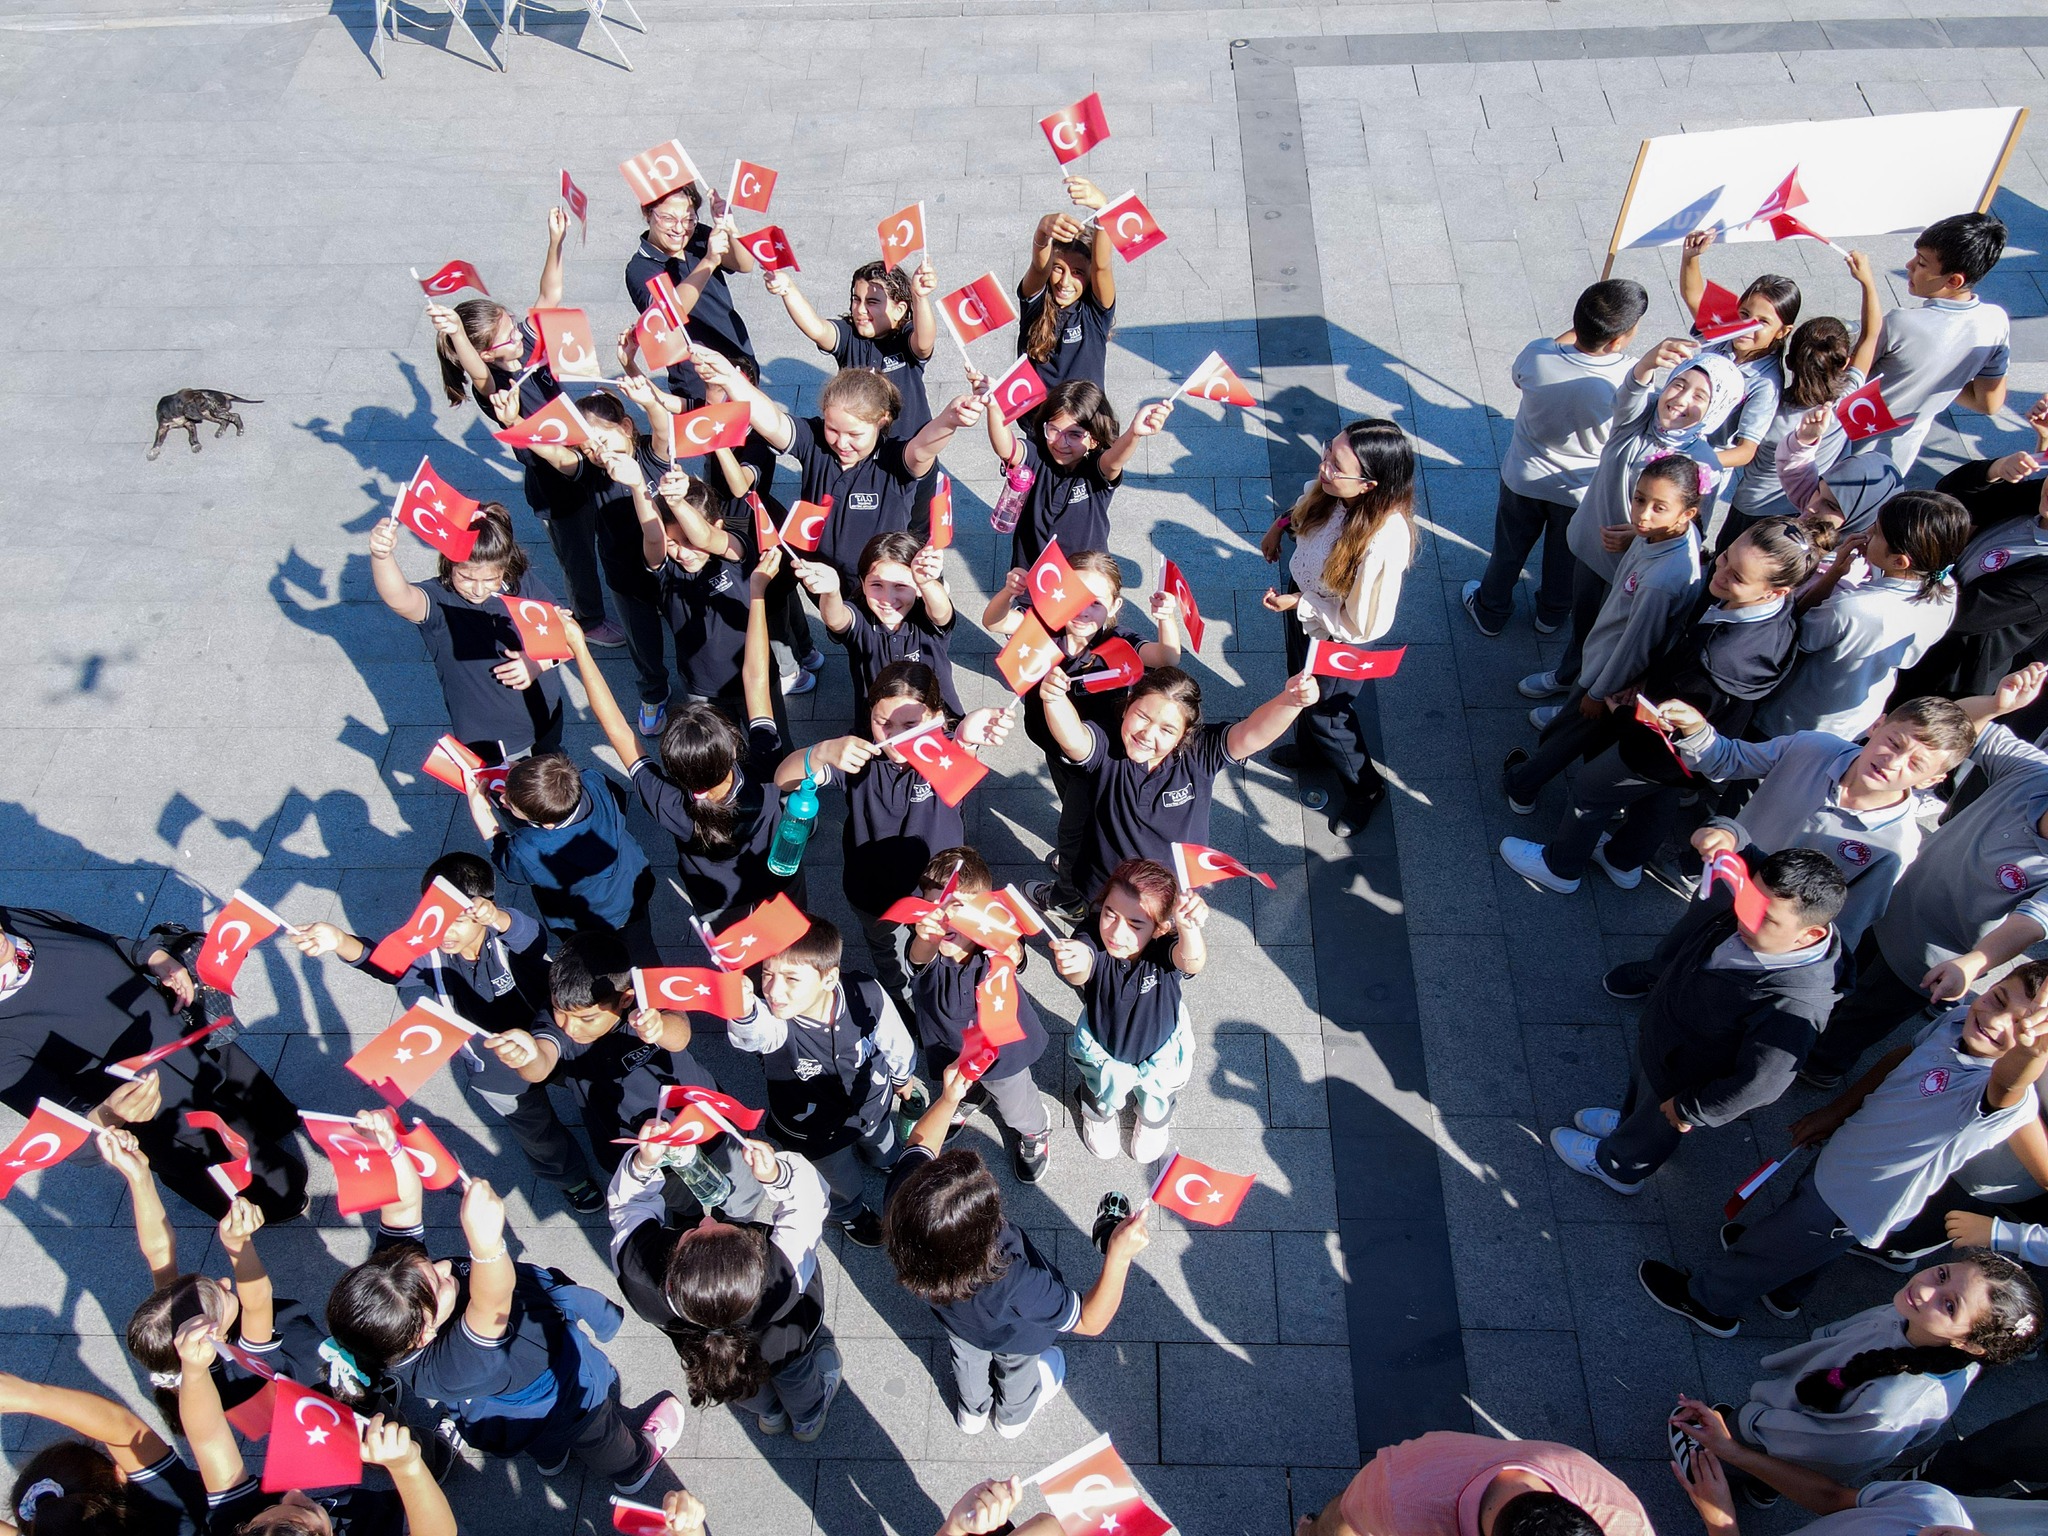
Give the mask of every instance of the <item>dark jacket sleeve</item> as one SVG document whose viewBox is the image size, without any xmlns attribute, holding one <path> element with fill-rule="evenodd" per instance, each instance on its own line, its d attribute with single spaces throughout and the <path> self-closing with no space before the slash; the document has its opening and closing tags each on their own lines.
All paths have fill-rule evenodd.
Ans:
<svg viewBox="0 0 2048 1536">
<path fill-rule="evenodd" d="M 2048 559 L 2034 558 L 1973 581 L 1964 590 L 1949 635 L 1985 634 L 2011 629 L 2037 630 L 2048 616 Z"/>
<path fill-rule="evenodd" d="M 2021 516 L 2033 517 L 2039 508 L 2040 490 L 2036 482 L 1991 482 L 1989 472 L 1994 460 L 1980 459 L 1960 466 L 1938 481 L 1936 489 L 1961 501 L 1970 515 L 1974 534 Z"/>
<path fill-rule="evenodd" d="M 1775 1102 L 1789 1087 L 1807 1052 L 1787 1049 L 1782 1041 L 1789 1031 L 1777 1026 L 1795 1022 L 1772 1007 L 1765 1007 L 1763 1016 L 1747 1024 L 1745 1041 L 1731 1072 L 1694 1090 L 1674 1095 L 1674 1109 L 1690 1124 L 1710 1128 L 1725 1125 L 1753 1109 Z M 1812 1025 L 1800 1019 L 1797 1024 L 1812 1036 Z"/>
</svg>

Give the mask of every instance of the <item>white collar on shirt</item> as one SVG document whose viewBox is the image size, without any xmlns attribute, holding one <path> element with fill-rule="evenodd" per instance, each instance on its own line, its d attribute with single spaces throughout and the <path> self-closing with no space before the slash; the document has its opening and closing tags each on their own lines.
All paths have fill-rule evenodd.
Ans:
<svg viewBox="0 0 2048 1536">
<path fill-rule="evenodd" d="M 1789 596 L 1782 595 L 1772 601 L 1734 610 L 1727 609 L 1717 604 L 1709 608 L 1701 617 L 1699 622 L 1710 624 L 1740 624 L 1760 622 L 1775 617 L 1789 600 Z"/>
</svg>

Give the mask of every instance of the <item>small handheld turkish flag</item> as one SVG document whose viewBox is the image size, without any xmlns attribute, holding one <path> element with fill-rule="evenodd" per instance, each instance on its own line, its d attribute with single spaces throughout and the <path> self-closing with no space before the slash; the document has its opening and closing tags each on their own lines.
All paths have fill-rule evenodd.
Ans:
<svg viewBox="0 0 2048 1536">
<path fill-rule="evenodd" d="M 1110 137 L 1099 94 L 1091 92 L 1087 97 L 1040 120 L 1040 125 L 1061 165 L 1070 163 Z"/>
<path fill-rule="evenodd" d="M 756 261 L 763 271 L 770 272 L 785 270 L 796 271 L 801 270 L 793 247 L 780 227 L 771 225 L 749 234 L 739 237 L 738 242 Z"/>
<path fill-rule="evenodd" d="M 1002 891 L 989 893 L 987 900 L 1002 907 L 1010 913 L 1020 935 L 1027 938 L 1039 936 L 1047 932 L 1047 924 L 1043 915 L 1015 884 L 1007 884 Z"/>
<path fill-rule="evenodd" d="M 715 1114 L 730 1131 L 743 1132 L 757 1129 L 764 1117 L 764 1111 L 752 1109 L 738 1100 L 715 1089 L 693 1084 L 674 1084 L 664 1087 L 658 1106 L 666 1113 L 686 1104 L 700 1107 Z"/>
<path fill-rule="evenodd" d="M 729 186 L 727 201 L 730 206 L 764 214 L 768 212 L 778 173 L 766 167 L 743 160 L 736 160 Z"/>
<path fill-rule="evenodd" d="M 443 1190 L 467 1178 L 459 1163 L 424 1121 L 417 1121 L 399 1136 L 400 1147 L 416 1168 L 424 1188 L 430 1191 Z"/>
<path fill-rule="evenodd" d="M 1708 280 L 1694 316 L 1696 325 L 1702 328 L 1725 325 L 1743 320 L 1738 296 L 1732 291 Z"/>
<path fill-rule="evenodd" d="M 1792 209 L 1806 204 L 1809 200 L 1799 183 L 1797 165 L 1766 198 L 1748 222 L 1753 222 L 1774 216 L 1788 214 Z"/>
<path fill-rule="evenodd" d="M 447 297 L 468 287 L 489 295 L 474 266 L 465 261 L 453 260 L 428 277 L 418 280 L 423 290 L 431 297 Z"/>
<path fill-rule="evenodd" d="M 497 781 L 494 788 L 502 785 L 504 769 L 486 770 L 481 758 L 451 734 L 444 734 L 435 744 L 422 764 L 422 772 L 460 793 L 467 793 L 471 783 L 487 772 L 495 772 Z"/>
<path fill-rule="evenodd" d="M 515 448 L 549 447 L 571 448 L 589 441 L 589 433 L 571 398 L 564 394 L 557 396 L 540 409 L 511 426 L 491 433 L 498 441 Z"/>
<path fill-rule="evenodd" d="M 1710 894 L 1718 882 L 1730 891 L 1734 911 L 1740 924 L 1751 931 L 1759 929 L 1766 920 L 1768 912 L 1768 897 L 1753 881 L 1748 866 L 1738 853 L 1724 850 L 1706 861 L 1698 892 L 1703 899 Z"/>
<path fill-rule="evenodd" d="M 1133 261 L 1165 241 L 1167 237 L 1143 202 L 1132 190 L 1106 204 L 1095 216 L 1095 221 L 1108 235 L 1118 255 L 1127 262 Z"/>
<path fill-rule="evenodd" d="M 558 380 L 597 380 L 603 377 L 601 363 L 587 315 L 583 310 L 574 308 L 538 308 L 529 312 L 529 318 L 540 338 L 540 356 L 544 358 L 548 369 Z"/>
<path fill-rule="evenodd" d="M 665 368 L 688 359 L 692 345 L 685 326 L 685 320 L 673 282 L 665 272 L 658 272 L 650 279 L 647 305 L 635 323 L 636 344 L 646 367 Z"/>
<path fill-rule="evenodd" d="M 678 139 L 672 139 L 622 162 L 620 168 L 637 203 L 644 209 L 677 189 L 702 180 L 693 161 Z"/>
<path fill-rule="evenodd" d="M 437 876 L 422 897 L 406 923 L 380 941 L 369 957 L 369 964 L 392 976 L 401 976 L 418 960 L 439 944 L 447 925 L 467 912 L 471 904 L 470 898 L 444 878 Z"/>
<path fill-rule="evenodd" d="M 910 254 L 927 249 L 924 206 L 921 200 L 886 217 L 876 226 L 885 268 L 893 268 L 904 263 Z"/>
<path fill-rule="evenodd" d="M 1065 557 L 1056 537 L 1049 541 L 1027 575 L 1027 594 L 1049 633 L 1062 630 L 1079 614 L 1095 601 L 1094 596 Z"/>
<path fill-rule="evenodd" d="M 665 1512 L 660 1508 L 643 1505 L 612 1494 L 610 1498 L 613 1528 L 624 1536 L 668 1536 L 670 1528 Z"/>
<path fill-rule="evenodd" d="M 815 553 L 822 541 L 824 529 L 832 507 L 832 498 L 828 495 L 821 503 L 799 501 L 791 508 L 780 530 L 780 541 L 806 554 Z"/>
<path fill-rule="evenodd" d="M 1405 646 L 1387 650 L 1369 650 L 1361 647 L 1311 639 L 1308 644 L 1307 670 L 1313 675 L 1342 679 L 1371 679 L 1388 677 L 1395 674 L 1405 653 Z"/>
<path fill-rule="evenodd" d="M 1771 216 L 1768 220 L 1773 239 L 1779 241 L 1801 237 L 1811 239 L 1840 250 L 1833 241 L 1789 213 L 1781 213 Z"/>
<path fill-rule="evenodd" d="M 786 894 L 779 893 L 748 916 L 706 941 L 712 957 L 721 969 L 729 971 L 745 970 L 785 950 L 808 931 L 811 921 Z"/>
<path fill-rule="evenodd" d="M 1026 1033 L 1019 1019 L 1018 988 L 1015 963 L 1006 955 L 990 952 L 985 972 L 976 990 L 977 1004 L 976 1024 L 988 1042 L 998 1047 L 1024 1039 Z"/>
<path fill-rule="evenodd" d="M 400 495 L 392 516 L 416 533 L 425 542 L 458 564 L 469 558 L 478 536 L 471 526 L 480 503 L 461 494 L 439 477 L 425 456 Z"/>
<path fill-rule="evenodd" d="M 1021 623 L 995 657 L 996 665 L 1013 692 L 1021 697 L 1041 682 L 1059 658 L 1061 649 L 1035 613 L 1026 613 Z"/>
<path fill-rule="evenodd" d="M 1224 1226 L 1233 1219 L 1256 1178 L 1224 1172 L 1177 1153 L 1162 1172 L 1150 1196 L 1153 1202 L 1172 1210 L 1187 1219 L 1206 1226 Z"/>
<path fill-rule="evenodd" d="M 416 1096 L 429 1080 L 472 1038 L 484 1033 L 432 998 L 423 997 L 343 1065 L 392 1105 Z"/>
<path fill-rule="evenodd" d="M 519 634 L 522 654 L 528 661 L 569 660 L 574 654 L 568 642 L 560 611 L 553 604 L 537 599 L 501 593 L 499 597 Z"/>
<path fill-rule="evenodd" d="M 236 1132 L 217 1112 L 187 1110 L 182 1113 L 182 1121 L 187 1128 L 213 1132 L 220 1140 L 228 1155 L 225 1161 L 208 1166 L 207 1173 L 230 1199 L 247 1189 L 252 1181 L 247 1139 Z"/>
<path fill-rule="evenodd" d="M 1638 695 L 1634 707 L 1634 718 L 1651 729 L 1658 737 L 1671 757 L 1686 777 L 1692 777 L 1692 771 L 1677 749 L 1674 740 L 1674 729 L 1655 705 Z"/>
<path fill-rule="evenodd" d="M 978 1024 L 970 1024 L 963 1029 L 960 1048 L 954 1064 L 964 1080 L 978 1082 L 999 1059 L 1001 1047 L 989 1039 Z"/>
<path fill-rule="evenodd" d="M 347 1215 L 379 1209 L 395 1200 L 398 1192 L 397 1175 L 393 1160 L 365 1136 L 352 1117 L 302 1111 L 300 1118 L 309 1138 L 328 1156 L 336 1177 L 339 1214 Z"/>
<path fill-rule="evenodd" d="M 1127 641 L 1113 637 L 1093 649 L 1091 655 L 1099 665 L 1097 669 L 1080 675 L 1075 680 L 1088 693 L 1099 693 L 1131 686 L 1143 676 L 1144 668 L 1137 649 Z"/>
<path fill-rule="evenodd" d="M 991 271 L 944 297 L 940 307 L 962 345 L 1015 322 L 1017 315 L 1005 288 Z"/>
<path fill-rule="evenodd" d="M 1106 1433 L 1040 1472 L 1035 1478 L 1049 1510 L 1059 1522 L 1065 1536 L 1162 1536 L 1173 1528 L 1170 1522 L 1149 1506 L 1137 1489 L 1131 1474 Z"/>
<path fill-rule="evenodd" d="M 989 386 L 987 398 L 1006 424 L 1013 423 L 1047 398 L 1047 390 L 1030 356 L 1020 356 L 1015 364 Z"/>
<path fill-rule="evenodd" d="M 1724 1204 L 1724 1219 L 1733 1221 L 1743 1208 L 1755 1195 L 1790 1159 L 1790 1153 L 1768 1161 L 1743 1181 Z"/>
<path fill-rule="evenodd" d="M 752 511 L 754 531 L 758 554 L 766 554 L 769 550 L 779 547 L 781 540 L 775 524 L 767 508 L 757 493 L 750 491 L 745 499 Z"/>
<path fill-rule="evenodd" d="M 1176 392 L 1195 399 L 1224 403 L 1243 408 L 1253 407 L 1256 403 L 1248 388 L 1217 352 L 1212 351 Z"/>
<path fill-rule="evenodd" d="M 696 457 L 722 449 L 736 449 L 744 446 L 750 431 L 751 408 L 743 402 L 726 402 L 708 405 L 679 415 L 673 421 L 674 454 L 678 458 Z"/>
<path fill-rule="evenodd" d="M 1739 338 L 1762 328 L 1766 322 L 1760 320 L 1739 315 L 1728 322 L 1711 324 L 1695 322 L 1695 334 L 1700 342 L 1707 345 Z"/>
<path fill-rule="evenodd" d="M 1178 566 L 1171 559 L 1163 561 L 1160 574 L 1160 591 L 1177 598 L 1180 608 L 1180 624 L 1187 633 L 1192 648 L 1199 651 L 1205 628 L 1193 590 Z"/>
<path fill-rule="evenodd" d="M 285 926 L 281 918 L 238 888 L 208 928 L 194 967 L 201 983 L 232 996 L 236 978 L 250 950 Z"/>
<path fill-rule="evenodd" d="M 930 784 L 940 800 L 950 807 L 956 807 L 990 771 L 975 756 L 946 734 L 943 719 L 934 721 L 886 740 L 881 745 L 896 749 L 907 764 Z"/>
<path fill-rule="evenodd" d="M 929 509 L 930 534 L 929 545 L 936 550 L 945 550 L 953 545 L 955 529 L 951 478 L 943 471 L 939 471 Z"/>
<path fill-rule="evenodd" d="M 234 1024 L 232 1017 L 221 1017 L 213 1020 L 201 1028 L 167 1044 L 156 1047 L 147 1052 L 105 1064 L 101 1070 L 111 1076 L 127 1081 L 134 1081 L 155 1065 L 182 1050 L 195 1045 L 207 1037 L 224 1028 Z"/>
<path fill-rule="evenodd" d="M 707 1013 L 729 1021 L 743 1016 L 745 1010 L 742 978 L 734 974 L 701 967 L 634 968 L 632 974 L 636 1000 L 640 1008 Z"/>
<path fill-rule="evenodd" d="M 1873 378 L 1861 387 L 1845 395 L 1836 403 L 1834 413 L 1849 441 L 1857 441 L 1895 430 L 1911 423 L 1915 418 L 1909 416 L 1903 420 L 1893 417 L 1883 398 L 1880 378 Z"/>
<path fill-rule="evenodd" d="M 906 896 L 895 900 L 881 915 L 882 921 L 900 925 L 913 926 L 941 909 L 939 903 L 912 896 Z"/>
<path fill-rule="evenodd" d="M 587 196 L 573 180 L 565 167 L 560 173 L 561 194 L 569 211 L 581 224 L 581 243 L 587 245 L 587 209 L 588 205 Z"/>
<path fill-rule="evenodd" d="M 355 1413 L 345 1406 L 284 1377 L 274 1377 L 275 1394 L 268 1449 L 262 1475 L 262 1489 L 271 1493 L 358 1484 L 362 1477 L 361 1446 Z"/>
<path fill-rule="evenodd" d="M 1021 941 L 1024 935 L 1015 912 L 994 893 L 959 893 L 947 907 L 947 920 L 953 931 L 989 950 L 1004 949 Z"/>
<path fill-rule="evenodd" d="M 1274 879 L 1268 874 L 1254 870 L 1234 857 L 1215 849 L 1196 844 L 1176 842 L 1171 847 L 1176 875 L 1183 890 L 1194 890 L 1236 877 L 1252 877 L 1270 891 L 1276 888 Z"/>
<path fill-rule="evenodd" d="M 0 1151 L 0 1198 L 4 1198 L 24 1174 L 61 1163 L 94 1135 L 98 1129 L 90 1120 L 46 1099 L 39 1099 L 26 1124 L 10 1144 Z"/>
</svg>

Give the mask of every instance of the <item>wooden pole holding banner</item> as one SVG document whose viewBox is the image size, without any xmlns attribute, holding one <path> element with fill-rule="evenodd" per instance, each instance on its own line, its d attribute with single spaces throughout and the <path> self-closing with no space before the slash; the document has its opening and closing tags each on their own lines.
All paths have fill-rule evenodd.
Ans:
<svg viewBox="0 0 2048 1536">
<path fill-rule="evenodd" d="M 2003 175 L 2029 116 L 2029 108 L 2021 107 L 1998 159 L 1992 171 L 1976 211 L 1983 213 L 1989 212 L 1996 193 L 2002 181 Z"/>
<path fill-rule="evenodd" d="M 1621 236 L 1630 206 L 1649 148 L 1650 140 L 1643 140 L 1639 148 L 1617 217 L 1601 276 L 1603 282 L 1610 277 L 1614 260 L 1619 249 Z"/>
</svg>

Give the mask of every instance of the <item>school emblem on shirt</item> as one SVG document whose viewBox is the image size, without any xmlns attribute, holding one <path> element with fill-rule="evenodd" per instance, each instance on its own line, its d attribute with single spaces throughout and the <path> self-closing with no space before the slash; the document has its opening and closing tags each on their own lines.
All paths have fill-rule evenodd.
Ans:
<svg viewBox="0 0 2048 1536">
<path fill-rule="evenodd" d="M 1069 504 L 1080 502 L 1086 499 L 1090 493 L 1090 487 L 1083 481 L 1075 485 L 1069 497 Z"/>
<path fill-rule="evenodd" d="M 1160 803 L 1161 807 L 1171 807 L 1175 808 L 1187 805 L 1192 801 L 1194 790 L 1192 785 L 1168 791 L 1161 796 Z"/>
<path fill-rule="evenodd" d="M 908 796 L 909 803 L 917 804 L 929 801 L 933 796 L 933 786 L 927 781 L 920 778 L 911 785 Z"/>
<path fill-rule="evenodd" d="M 1980 565 L 1983 572 L 1994 572 L 2001 569 L 2010 562 L 2012 556 L 2009 550 L 2000 548 L 1987 551 L 1981 558 Z"/>
<path fill-rule="evenodd" d="M 899 370 L 905 366 L 904 360 L 899 357 L 889 357 L 882 360 L 881 371 L 886 372 Z"/>
<path fill-rule="evenodd" d="M 1996 871 L 1996 879 L 2004 889 L 2014 892 L 2024 891 L 2028 886 L 2028 876 L 2018 865 L 2011 863 L 2002 863 Z"/>
<path fill-rule="evenodd" d="M 1637 591 L 1640 583 L 1640 572 L 1631 572 L 1622 585 L 1626 593 L 1633 594 Z"/>
<path fill-rule="evenodd" d="M 1935 1068 L 1929 1070 L 1921 1079 L 1921 1092 L 1923 1097 L 1930 1097 L 1938 1095 L 1946 1090 L 1950 1083 L 1950 1071 L 1946 1068 Z"/>
<path fill-rule="evenodd" d="M 1839 845 L 1839 853 L 1842 860 L 1849 864 L 1860 868 L 1870 863 L 1873 855 L 1868 845 L 1856 840 L 1843 840 Z"/>
<path fill-rule="evenodd" d="M 881 505 L 881 497 L 879 493 L 869 492 L 855 492 L 848 495 L 847 504 L 850 511 L 877 511 Z"/>
<path fill-rule="evenodd" d="M 1065 330 L 1062 339 L 1063 343 L 1070 344 L 1080 343 L 1082 336 L 1081 325 L 1077 322 Z"/>
<path fill-rule="evenodd" d="M 1156 990 L 1160 979 L 1156 972 L 1148 972 L 1141 980 L 1139 991 L 1141 995 Z"/>
<path fill-rule="evenodd" d="M 809 1058 L 798 1058 L 793 1065 L 795 1076 L 800 1080 L 807 1080 L 820 1076 L 823 1070 L 822 1064 Z"/>
</svg>

